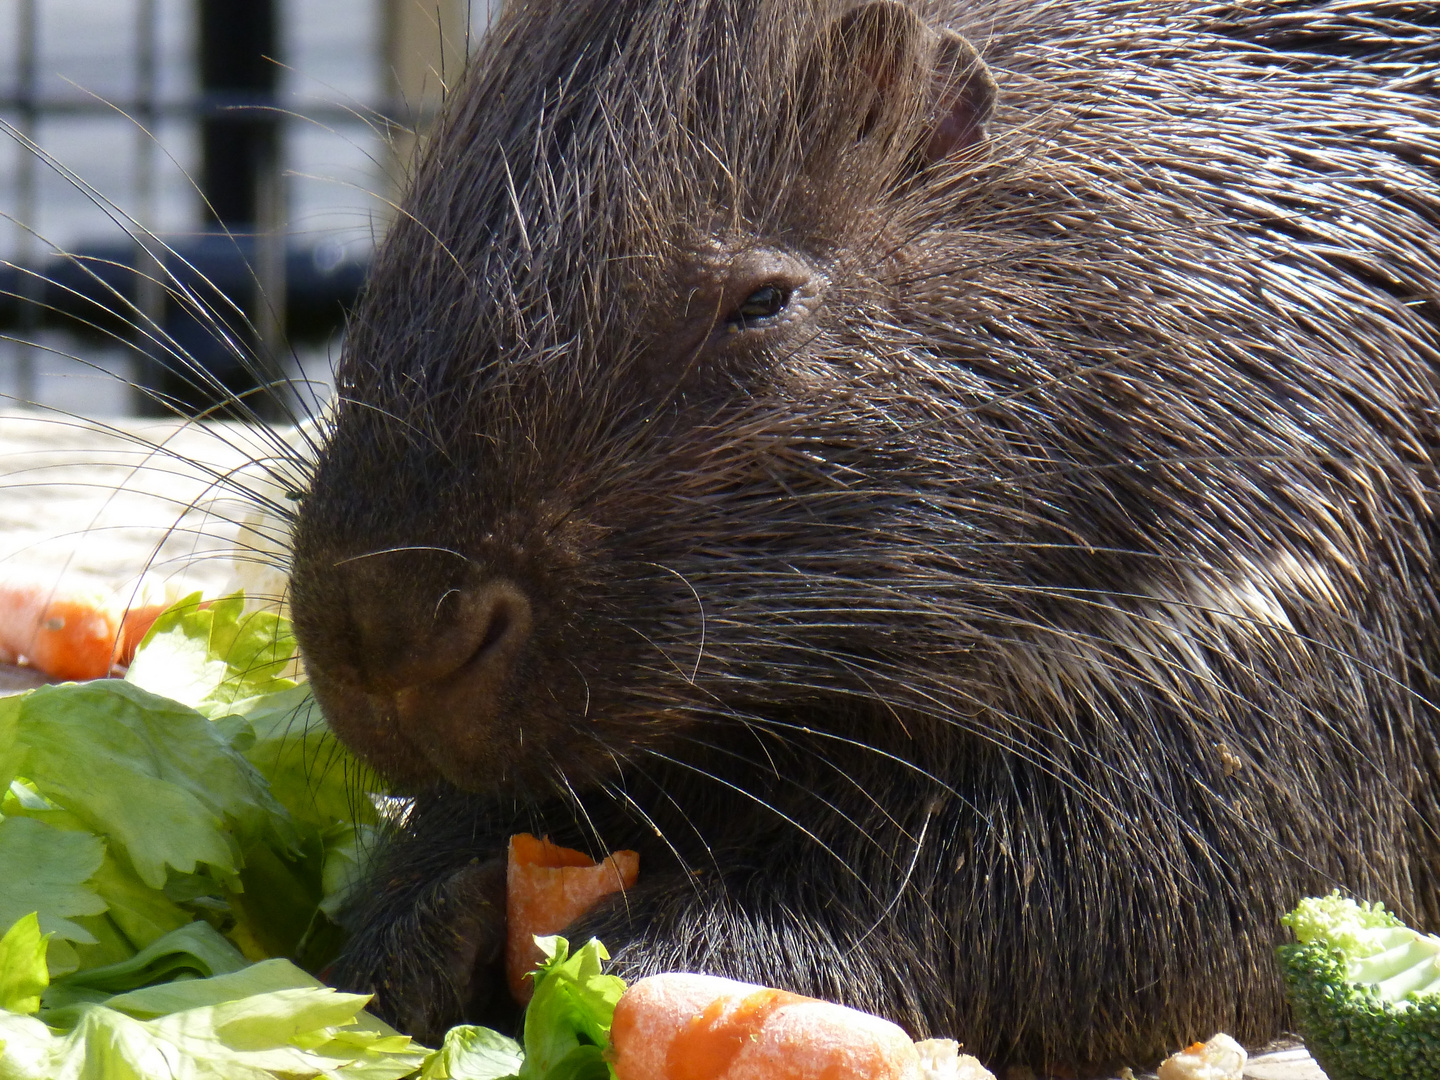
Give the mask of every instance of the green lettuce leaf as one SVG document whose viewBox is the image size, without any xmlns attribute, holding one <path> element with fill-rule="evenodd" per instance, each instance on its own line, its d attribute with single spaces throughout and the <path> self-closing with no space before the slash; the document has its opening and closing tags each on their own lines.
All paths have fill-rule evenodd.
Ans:
<svg viewBox="0 0 1440 1080">
<path fill-rule="evenodd" d="M 41 996 L 49 982 L 46 962 L 47 943 L 46 935 L 42 934 L 37 913 L 31 913 L 15 921 L 0 940 L 0 1010 L 26 1015 L 35 1013 L 40 1008 Z"/>
<path fill-rule="evenodd" d="M 23 773 L 41 795 L 76 815 L 86 826 L 122 849 L 143 883 L 156 890 L 165 887 L 167 866 L 186 874 L 203 864 L 228 877 L 239 871 L 238 834 L 293 842 L 294 826 L 255 768 L 232 748 L 216 726 L 194 710 L 119 680 L 101 680 L 89 683 L 39 688 L 21 696 L 17 740 L 24 748 Z"/>
<path fill-rule="evenodd" d="M 11 1012 L 0 1011 L 0 1075 L 9 1080 L 55 1080 L 59 1075 L 53 1067 L 53 1052 L 56 1041 L 55 1035 L 45 1024 L 34 1017 Z M 123 1078 L 127 1074 L 116 1074 Z"/>
<path fill-rule="evenodd" d="M 18 742 L 18 731 L 21 698 L 17 696 L 0 697 L 0 794 L 8 792 L 19 771 L 23 749 Z"/>
<path fill-rule="evenodd" d="M 0 821 L 0 867 L 5 868 L 0 878 L 0 926 L 10 926 L 28 912 L 37 912 L 44 931 L 73 942 L 92 944 L 97 940 L 93 934 L 69 917 L 102 914 L 108 905 L 88 883 L 105 858 L 105 844 L 99 837 L 87 832 L 68 831 L 27 817 L 9 816 Z"/>
<path fill-rule="evenodd" d="M 273 614 L 244 612 L 242 597 L 232 597 L 200 609 L 195 598 L 161 615 L 126 679 L 45 687 L 0 702 L 0 928 L 13 927 L 0 942 L 0 1076 L 8 1080 L 151 1080 L 155 1078 L 395 1080 L 416 1075 L 428 1060 L 457 1077 L 513 1075 L 520 1064 L 514 1044 L 493 1033 L 456 1033 L 448 1055 L 435 1055 L 361 1011 L 367 997 L 337 993 L 280 956 L 295 956 L 316 970 L 334 956 L 342 934 L 331 918 L 365 861 L 381 822 L 370 793 L 383 791 L 324 728 L 306 688 L 292 682 L 294 645 L 287 623 Z"/>
<path fill-rule="evenodd" d="M 10 1080 L 168 1080 L 178 1075 L 213 1080 L 267 1080 L 318 1077 L 394 1080 L 415 1074 L 431 1053 L 361 1011 L 369 996 L 338 993 L 283 959 L 247 966 L 231 946 L 202 922 L 175 933 L 129 964 L 80 974 L 46 988 L 45 943 L 34 914 L 21 918 L 0 941 L 0 1076 Z M 170 980 L 91 1002 L 83 994 L 159 977 Z M 51 1007 L 57 995 L 64 1004 Z"/>
<path fill-rule="evenodd" d="M 524 1059 L 523 1049 L 514 1040 L 487 1028 L 460 1024 L 447 1032 L 442 1047 L 427 1059 L 420 1074 L 420 1080 L 510 1080 L 516 1076 Z"/>
<path fill-rule="evenodd" d="M 600 941 L 593 939 L 570 956 L 566 939 L 556 936 L 535 938 L 545 957 L 535 973 L 535 991 L 525 1015 L 524 1030 L 525 1059 L 518 1073 L 519 1080 L 610 1080 L 610 1069 L 602 1054 L 609 1044 L 609 1031 L 615 1007 L 626 986 L 619 977 L 602 974 L 602 964 L 610 958 Z"/>
<path fill-rule="evenodd" d="M 157 695 L 188 705 L 207 716 L 218 717 L 234 711 L 240 702 L 295 687 L 295 680 L 288 677 L 298 651 L 288 621 L 270 610 L 246 611 L 243 593 L 202 604 L 198 592 L 178 602 L 159 616 L 146 635 L 124 679 Z"/>
<path fill-rule="evenodd" d="M 325 724 L 307 686 L 301 685 L 238 703 L 233 715 L 245 721 L 253 741 L 241 749 L 244 755 L 266 778 L 274 795 L 296 821 L 324 829 L 338 823 L 374 824 L 378 820 L 373 804 L 360 793 L 384 790 L 380 780 L 347 751 Z"/>
<path fill-rule="evenodd" d="M 612 1080 L 612 1072 L 604 1057 L 615 1007 L 626 986 L 620 978 L 603 974 L 602 965 L 609 957 L 599 940 L 592 940 L 571 955 L 566 938 L 556 937 L 536 938 L 545 957 L 535 972 L 535 990 L 524 1017 L 524 1050 L 513 1040 L 483 1027 L 459 1026 L 448 1032 L 442 1047 L 428 1058 L 421 1073 L 422 1080 Z"/>
<path fill-rule="evenodd" d="M 165 890 L 155 890 L 145 884 L 127 859 L 116 857 L 109 851 L 89 883 L 107 904 L 107 910 L 102 917 L 78 920 L 100 940 L 96 946 L 79 948 L 79 952 L 83 967 L 99 967 L 123 960 L 194 919 L 196 910 L 183 907 L 169 895 L 169 890 L 177 874 L 170 873 Z"/>
<path fill-rule="evenodd" d="M 322 982 L 282 957 L 247 965 L 242 960 L 238 965 L 209 977 L 157 983 L 111 997 L 105 1002 L 106 1006 L 139 1019 L 148 1019 L 197 1007 L 218 1005 L 256 995 L 291 989 L 324 988 Z"/>
<path fill-rule="evenodd" d="M 0 1013 L 0 1075 L 17 1080 L 54 1080 L 58 1077 L 103 1080 L 159 1080 L 180 1075 L 197 1080 L 272 1080 L 283 1078 L 326 1077 L 366 1080 L 398 1080 L 415 1072 L 428 1054 L 404 1036 L 354 1026 L 365 997 L 316 988 L 296 988 L 270 992 L 141 1020 L 102 1005 L 88 1008 L 69 1032 L 59 1035 L 32 1018 Z"/>
<path fill-rule="evenodd" d="M 75 1022 L 77 1006 L 101 1003 L 111 1004 L 114 995 L 180 978 L 195 981 L 238 971 L 246 966 L 246 959 L 228 940 L 206 922 L 190 922 L 124 960 L 110 965 L 74 972 L 54 980 L 45 994 L 42 1018 L 54 1026 L 63 1027 Z"/>
</svg>

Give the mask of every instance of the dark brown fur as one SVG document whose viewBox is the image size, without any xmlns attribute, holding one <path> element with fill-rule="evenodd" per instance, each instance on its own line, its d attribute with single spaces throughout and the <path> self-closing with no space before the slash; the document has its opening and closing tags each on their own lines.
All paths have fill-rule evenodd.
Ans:
<svg viewBox="0 0 1440 1080">
<path fill-rule="evenodd" d="M 378 992 L 383 1011 L 426 1036 L 462 1016 L 487 1014 L 502 923 L 496 857 L 520 826 L 590 849 L 640 848 L 641 886 L 571 930 L 603 937 L 623 974 L 680 968 L 714 971 L 838 999 L 892 1017 L 918 1034 L 954 1035 L 991 1063 L 1137 1065 L 1221 1029 L 1256 1044 L 1286 1021 L 1273 953 L 1280 914 L 1300 896 L 1338 886 L 1439 927 L 1434 562 L 1440 283 L 1440 20 L 1432 3 L 983 0 L 858 8 L 845 0 L 513 0 L 452 101 L 381 255 L 339 371 L 341 401 L 297 523 L 293 582 L 296 622 L 316 694 L 342 737 L 418 799 L 357 908 L 341 981 Z M 792 292 L 771 322 L 736 329 L 730 313 L 769 282 Z M 988 80 L 962 43 L 978 47 L 998 89 L 982 140 Z"/>
</svg>

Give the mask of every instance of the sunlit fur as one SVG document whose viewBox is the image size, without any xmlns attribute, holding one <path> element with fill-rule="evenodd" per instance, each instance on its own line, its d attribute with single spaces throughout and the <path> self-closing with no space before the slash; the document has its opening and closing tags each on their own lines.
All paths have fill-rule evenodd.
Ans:
<svg viewBox="0 0 1440 1080">
<path fill-rule="evenodd" d="M 1221 1029 L 1254 1044 L 1282 1030 L 1276 920 L 1300 896 L 1337 885 L 1438 927 L 1433 561 L 1440 255 L 1440 32 L 1427 5 L 1298 1 L 933 2 L 916 6 L 931 27 L 958 28 L 982 51 L 999 88 L 987 144 L 937 164 L 920 160 L 932 83 L 905 40 L 868 44 L 901 74 L 878 90 L 832 47 L 842 0 L 516 0 L 508 4 L 435 134 L 348 334 L 337 413 L 297 521 L 294 589 L 297 624 L 320 701 L 363 755 L 398 772 L 407 733 L 350 719 L 344 672 L 423 631 L 453 573 L 515 581 L 534 602 L 535 627 L 495 716 L 466 728 L 464 787 L 427 786 L 364 900 L 342 978 L 381 989 L 381 1007 L 419 1027 L 457 1018 L 477 990 L 447 960 L 475 946 L 446 922 L 447 882 L 521 825 L 591 849 L 640 848 L 642 885 L 574 930 L 601 934 L 622 972 L 698 968 L 832 997 L 893 1017 L 918 1034 L 954 1035 L 989 1061 L 1134 1066 Z M 689 299 L 751 248 L 788 253 L 825 283 L 821 302 L 793 326 L 749 340 L 690 335 Z M 357 580 L 395 615 L 384 642 L 360 642 L 345 612 Z"/>
</svg>

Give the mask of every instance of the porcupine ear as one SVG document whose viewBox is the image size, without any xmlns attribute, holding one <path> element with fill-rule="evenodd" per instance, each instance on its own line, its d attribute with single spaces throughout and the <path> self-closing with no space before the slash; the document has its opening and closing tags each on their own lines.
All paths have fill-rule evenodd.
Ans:
<svg viewBox="0 0 1440 1080">
<path fill-rule="evenodd" d="M 904 149 L 909 165 L 919 168 L 983 144 L 996 86 L 978 50 L 961 34 L 952 30 L 933 31 L 913 9 L 898 0 L 869 0 L 834 21 L 811 52 L 802 81 L 802 124 L 816 149 L 871 141 L 886 149 Z M 894 146 L 902 138 L 906 146 Z"/>
<path fill-rule="evenodd" d="M 922 149 L 924 160 L 932 163 L 981 144 L 985 141 L 985 125 L 992 111 L 996 94 L 996 86 L 988 67 L 973 44 L 957 31 L 947 29 L 938 33 L 933 69 L 933 84 L 936 91 L 931 116 L 933 123 L 929 138 Z"/>
</svg>

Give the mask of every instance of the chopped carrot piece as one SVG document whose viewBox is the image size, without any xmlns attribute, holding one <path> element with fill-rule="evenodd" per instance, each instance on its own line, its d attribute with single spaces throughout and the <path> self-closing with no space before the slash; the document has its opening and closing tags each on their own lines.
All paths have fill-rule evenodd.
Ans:
<svg viewBox="0 0 1440 1080">
<path fill-rule="evenodd" d="M 52 678 L 79 680 L 100 678 L 115 674 L 129 666 L 142 639 L 173 598 L 157 585 L 127 589 L 124 597 L 98 586 L 57 585 L 49 571 L 36 577 L 0 576 L 0 661 L 13 663 L 22 660 Z"/>
<path fill-rule="evenodd" d="M 0 580 L 0 653 L 12 658 L 22 658 L 46 675 L 65 680 L 97 679 L 110 674 L 120 622 L 110 594 L 96 589 L 58 589 L 51 583 L 22 580 Z"/>
<path fill-rule="evenodd" d="M 651 976 L 632 984 L 618 1002 L 612 1025 L 610 1058 L 617 1080 L 918 1080 L 933 1072 L 958 1078 L 990 1076 L 973 1058 L 959 1057 L 954 1042 L 935 1040 L 916 1045 L 902 1029 L 889 1021 L 835 1004 L 708 975 L 675 973 Z M 937 1058 L 946 1067 L 935 1069 Z"/>
<path fill-rule="evenodd" d="M 583 853 L 522 833 L 511 837 L 507 869 L 507 978 L 512 995 L 519 1003 L 527 1003 L 533 991 L 533 981 L 526 977 L 543 957 L 532 938 L 560 932 L 606 896 L 633 887 L 638 879 L 639 855 L 634 851 L 616 851 L 597 864 Z"/>
</svg>

